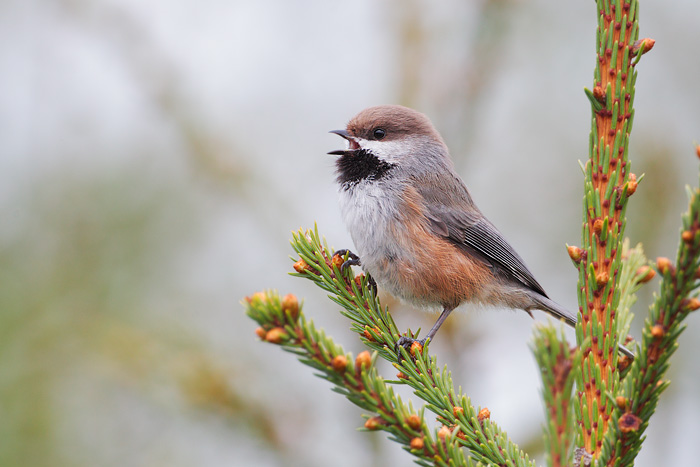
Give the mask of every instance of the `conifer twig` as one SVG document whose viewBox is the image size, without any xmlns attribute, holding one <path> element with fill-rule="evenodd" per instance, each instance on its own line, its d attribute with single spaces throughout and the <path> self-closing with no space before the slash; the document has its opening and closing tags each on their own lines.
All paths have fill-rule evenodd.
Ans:
<svg viewBox="0 0 700 467">
<path fill-rule="evenodd" d="M 445 448 L 441 451 L 430 451 L 434 465 L 461 465 L 457 447 L 467 447 L 476 461 L 499 466 L 535 466 L 529 459 L 490 418 L 488 409 L 476 409 L 461 391 L 455 391 L 450 374 L 446 368 L 438 368 L 436 358 L 428 355 L 427 348 L 413 347 L 411 355 L 399 345 L 403 358 L 400 365 L 394 347 L 400 335 L 387 310 L 381 306 L 363 274 L 353 278 L 350 271 L 340 272 L 343 258 L 333 254 L 315 229 L 294 234 L 292 245 L 301 258 L 294 265 L 297 275 L 310 279 L 330 293 L 329 297 L 342 307 L 342 313 L 351 320 L 351 328 L 358 333 L 363 342 L 380 356 L 393 363 L 401 372 L 398 380 L 392 383 L 408 384 L 417 396 L 426 402 L 425 407 L 436 415 L 441 427 L 436 436 Z M 294 342 L 294 348 L 301 347 L 298 351 L 301 361 L 314 367 L 326 377 L 329 373 L 325 370 L 335 357 L 342 354 L 340 347 L 314 329 L 312 324 L 302 319 L 296 328 L 287 322 L 271 321 L 268 314 L 262 313 L 255 298 L 246 301 L 249 315 L 261 324 L 259 335 L 268 341 L 271 331 L 273 339 L 279 334 L 286 336 L 278 343 Z M 361 407 L 377 413 L 382 422 L 372 427 L 391 432 L 393 436 L 405 444 L 407 436 L 393 430 L 394 424 L 404 419 L 405 412 L 401 409 L 388 384 L 375 373 L 369 370 L 361 379 L 364 385 L 361 399 L 352 394 L 353 380 L 332 379 L 338 391 L 347 395 L 349 399 Z M 381 401 L 383 405 L 369 401 L 363 392 L 368 392 L 371 399 Z M 323 357 L 322 364 L 313 356 L 318 354 Z M 423 426 L 423 410 L 419 414 Z M 433 449 L 428 442 L 425 449 Z"/>
<path fill-rule="evenodd" d="M 299 307 L 296 297 L 288 294 L 283 300 L 274 292 L 254 294 L 246 299 L 247 314 L 261 326 L 256 332 L 262 340 L 281 345 L 283 349 L 296 354 L 301 362 L 315 369 L 318 375 L 334 384 L 333 390 L 345 396 L 354 404 L 377 415 L 367 418 L 363 428 L 369 431 L 385 431 L 406 450 L 415 456 L 417 464 L 426 466 L 441 465 L 469 466 L 474 464 L 466 459 L 456 436 L 448 436 L 445 432 L 428 429 L 422 413 L 416 413 L 412 406 L 404 403 L 378 374 L 374 364 L 377 354 L 371 355 L 366 351 L 360 353 L 355 359 L 305 318 Z"/>
</svg>

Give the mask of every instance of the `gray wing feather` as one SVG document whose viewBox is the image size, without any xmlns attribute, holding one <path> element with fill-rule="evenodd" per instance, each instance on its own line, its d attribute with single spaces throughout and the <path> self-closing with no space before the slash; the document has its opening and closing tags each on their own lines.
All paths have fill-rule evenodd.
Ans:
<svg viewBox="0 0 700 467">
<path fill-rule="evenodd" d="M 488 262 L 498 272 L 543 296 L 547 296 L 541 285 L 535 279 L 523 261 L 498 230 L 485 218 L 474 204 L 464 184 L 457 176 L 453 175 L 446 183 L 444 176 L 439 183 L 431 177 L 425 177 L 413 185 L 425 201 L 426 215 L 429 219 L 432 231 L 437 235 L 448 239 L 465 250 L 478 255 Z"/>
</svg>

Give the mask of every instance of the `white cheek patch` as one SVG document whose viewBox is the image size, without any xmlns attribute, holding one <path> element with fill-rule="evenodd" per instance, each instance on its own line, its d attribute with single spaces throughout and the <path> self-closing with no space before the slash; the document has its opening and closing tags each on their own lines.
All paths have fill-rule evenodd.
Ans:
<svg viewBox="0 0 700 467">
<path fill-rule="evenodd" d="M 401 154 L 406 151 L 406 142 L 392 141 L 384 141 L 370 140 L 358 138 L 356 140 L 360 148 L 367 150 L 380 159 L 388 163 L 397 163 L 401 157 Z"/>
</svg>

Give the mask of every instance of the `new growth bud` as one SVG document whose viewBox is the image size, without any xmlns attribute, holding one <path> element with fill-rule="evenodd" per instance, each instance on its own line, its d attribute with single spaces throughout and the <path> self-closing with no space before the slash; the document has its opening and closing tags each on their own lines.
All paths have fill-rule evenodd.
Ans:
<svg viewBox="0 0 700 467">
<path fill-rule="evenodd" d="M 629 179 L 627 183 L 627 196 L 632 196 L 636 191 L 638 185 L 637 178 L 635 174 L 631 173 L 629 176 Z"/>
<path fill-rule="evenodd" d="M 364 351 L 357 355 L 355 362 L 356 371 L 360 372 L 363 368 L 366 369 L 371 365 L 371 356 L 368 351 Z"/>
<path fill-rule="evenodd" d="M 302 259 L 298 260 L 293 266 L 294 270 L 298 273 L 302 273 L 304 271 L 309 269 L 309 265 Z"/>
<path fill-rule="evenodd" d="M 628 400 L 623 396 L 617 396 L 616 399 L 616 404 L 620 410 L 625 410 L 627 406 Z"/>
<path fill-rule="evenodd" d="M 593 87 L 593 95 L 597 101 L 601 103 L 601 104 L 605 104 L 606 102 L 606 96 L 605 92 L 601 86 L 597 85 Z"/>
<path fill-rule="evenodd" d="M 418 437 L 414 437 L 410 442 L 410 449 L 413 450 L 422 450 L 424 446 L 424 442 L 422 438 Z"/>
<path fill-rule="evenodd" d="M 651 329 L 651 334 L 655 339 L 659 339 L 663 337 L 665 334 L 665 330 L 663 326 L 659 324 L 655 324 Z"/>
<path fill-rule="evenodd" d="M 637 281 L 640 283 L 646 283 L 650 281 L 655 277 L 656 273 L 652 268 L 647 265 L 643 265 L 636 272 Z"/>
<path fill-rule="evenodd" d="M 641 425 L 642 421 L 639 417 L 629 412 L 627 412 L 620 417 L 618 422 L 621 433 L 626 433 L 630 432 L 637 431 Z"/>
<path fill-rule="evenodd" d="M 410 350 L 410 354 L 415 357 L 417 353 L 421 353 L 423 348 L 423 347 L 420 342 L 416 341 L 414 341 L 411 345 Z"/>
<path fill-rule="evenodd" d="M 488 408 L 484 408 L 480 410 L 477 417 L 477 420 L 481 422 L 486 419 L 490 419 L 490 411 Z"/>
<path fill-rule="evenodd" d="M 283 298 L 282 305 L 282 310 L 292 321 L 296 321 L 299 316 L 299 303 L 297 297 L 293 294 L 288 294 Z"/>
<path fill-rule="evenodd" d="M 416 414 L 411 414 L 406 418 L 406 422 L 409 427 L 414 430 L 418 430 L 421 426 L 421 421 L 420 417 Z"/>
<path fill-rule="evenodd" d="M 664 257 L 658 257 L 656 261 L 656 265 L 658 270 L 661 274 L 665 274 L 671 267 L 672 269 L 672 264 L 670 260 L 668 258 Z"/>
<path fill-rule="evenodd" d="M 331 262 L 331 267 L 336 266 L 339 270 L 344 262 L 343 258 L 340 255 L 336 254 L 332 257 Z"/>
<path fill-rule="evenodd" d="M 686 309 L 690 311 L 694 311 L 700 308 L 700 301 L 697 297 L 693 297 L 683 301 L 683 304 Z"/>
<path fill-rule="evenodd" d="M 364 427 L 369 430 L 375 430 L 380 427 L 383 423 L 383 419 L 379 416 L 375 416 L 370 418 L 365 422 Z"/>
<path fill-rule="evenodd" d="M 638 40 L 634 42 L 632 47 L 630 51 L 631 55 L 636 55 L 641 49 L 642 55 L 648 52 L 653 48 L 655 44 L 655 40 L 650 38 L 644 38 Z"/>
<path fill-rule="evenodd" d="M 280 327 L 275 327 L 267 332 L 266 335 L 265 340 L 271 343 L 275 344 L 279 344 L 288 337 L 284 329 Z"/>
<path fill-rule="evenodd" d="M 339 356 L 334 357 L 332 361 L 332 366 L 335 372 L 341 373 L 344 372 L 347 367 L 347 360 L 346 356 L 342 355 L 337 355 Z"/>
<path fill-rule="evenodd" d="M 580 248 L 576 246 L 567 245 L 567 251 L 572 261 L 577 264 L 581 261 L 583 254 L 583 250 Z"/>
<path fill-rule="evenodd" d="M 442 426 L 438 432 L 438 434 L 437 434 L 439 439 L 443 440 L 448 437 L 451 433 L 451 430 L 446 426 Z"/>
</svg>

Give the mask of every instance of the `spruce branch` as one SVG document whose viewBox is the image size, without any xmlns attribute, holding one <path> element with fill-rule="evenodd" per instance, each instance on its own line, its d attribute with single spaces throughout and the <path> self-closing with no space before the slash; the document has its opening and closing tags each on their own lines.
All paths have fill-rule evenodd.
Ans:
<svg viewBox="0 0 700 467">
<path fill-rule="evenodd" d="M 641 55 L 653 47 L 653 40 L 638 41 L 638 2 L 634 0 L 597 0 L 598 24 L 596 43 L 597 58 L 592 91 L 586 90 L 592 109 L 592 125 L 590 140 L 590 156 L 585 165 L 583 245 L 580 260 L 576 263 L 579 271 L 579 309 L 581 316 L 577 329 L 577 341 L 583 352 L 581 364 L 576 372 L 579 391 L 574 403 L 579 424 L 577 445 L 584 449 L 592 458 L 596 458 L 602 445 L 614 407 L 606 395 L 617 393 L 620 379 L 617 348 L 621 327 L 618 323 L 621 294 L 622 250 L 626 220 L 625 213 L 628 198 L 636 191 L 638 180 L 631 172 L 628 157 L 628 146 L 634 111 L 633 106 L 636 75 L 635 67 Z"/>
<path fill-rule="evenodd" d="M 700 261 L 700 189 L 688 189 L 689 208 L 682 218 L 682 228 L 675 266 L 666 258 L 657 258 L 657 268 L 662 280 L 659 293 L 644 324 L 639 356 L 635 359 L 622 383 L 620 393 L 617 397 L 617 406 L 612 419 L 613 428 L 607 434 L 597 465 L 620 466 L 632 466 L 641 447 L 644 432 L 657 405 L 660 395 L 670 383 L 662 379 L 669 366 L 669 359 L 678 347 L 678 338 L 685 328 L 683 321 L 690 312 L 700 308 L 700 301 L 697 296 Z"/>
<path fill-rule="evenodd" d="M 544 400 L 546 413 L 544 431 L 545 448 L 547 465 L 551 467 L 559 467 L 567 465 L 571 456 L 574 434 L 574 419 L 571 406 L 571 402 L 574 380 L 573 368 L 580 365 L 581 353 L 570 348 L 562 331 L 559 336 L 554 326 L 548 325 L 535 327 L 534 338 L 531 347 L 539 367 L 543 384 L 542 395 Z"/>
<path fill-rule="evenodd" d="M 533 462 L 523 453 L 491 419 L 488 409 L 474 407 L 466 396 L 455 389 L 448 369 L 438 367 L 436 358 L 428 356 L 427 347 L 414 346 L 409 354 L 401 345 L 402 358 L 400 363 L 395 349 L 400 334 L 387 309 L 382 307 L 364 275 L 353 277 L 350 271 L 341 272 L 340 267 L 344 259 L 332 253 L 316 229 L 293 234 L 292 245 L 300 258 L 294 265 L 295 275 L 312 280 L 320 287 L 330 293 L 329 298 L 342 307 L 341 313 L 351 320 L 351 328 L 369 348 L 375 351 L 372 361 L 379 356 L 389 361 L 400 371 L 397 381 L 385 381 L 372 368 L 358 375 L 347 370 L 341 375 L 331 372 L 334 359 L 342 356 L 349 361 L 340 347 L 301 316 L 298 321 L 290 322 L 271 294 L 251 298 L 245 302 L 249 316 L 262 326 L 257 332 L 264 340 L 270 341 L 269 334 L 286 349 L 298 354 L 301 361 L 321 372 L 320 375 L 336 385 L 336 391 L 346 395 L 354 404 L 378 415 L 370 418 L 370 429 L 387 431 L 417 458 L 421 465 L 467 465 L 461 447 L 467 447 L 476 461 L 499 466 L 534 466 Z M 424 428 L 420 435 L 423 442 L 421 449 L 408 449 L 418 434 L 402 432 L 399 428 L 405 425 L 406 417 L 416 412 L 405 408 L 394 395 L 389 383 L 406 384 L 414 390 L 415 395 L 426 402 L 424 407 L 434 413 L 442 427 L 432 436 Z M 425 427 L 424 410 L 416 414 L 420 419 L 420 426 Z"/>
</svg>

